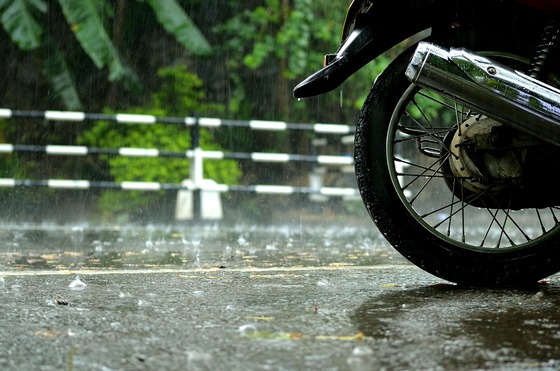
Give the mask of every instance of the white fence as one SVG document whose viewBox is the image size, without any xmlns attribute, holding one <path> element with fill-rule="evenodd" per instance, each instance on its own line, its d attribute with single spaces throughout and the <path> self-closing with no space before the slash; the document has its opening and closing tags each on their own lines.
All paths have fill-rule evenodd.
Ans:
<svg viewBox="0 0 560 371">
<path fill-rule="evenodd" d="M 179 184 L 127 181 L 120 182 L 94 181 L 79 179 L 28 179 L 0 178 L 0 187 L 45 187 L 57 189 L 85 189 L 99 188 L 144 191 L 172 190 L 192 192 L 192 209 L 193 218 L 200 218 L 200 192 L 251 192 L 263 194 L 293 194 L 300 193 L 330 197 L 336 196 L 354 198 L 359 195 L 355 187 L 324 187 L 315 174 L 315 181 L 310 181 L 311 185 L 307 187 L 262 184 L 252 185 L 233 185 L 217 184 L 203 179 L 204 160 L 230 159 L 269 163 L 308 162 L 320 166 L 336 166 L 347 167 L 353 165 L 353 157 L 345 155 L 338 156 L 258 152 L 246 153 L 219 151 L 207 151 L 200 147 L 199 128 L 244 127 L 254 130 L 279 131 L 302 130 L 321 135 L 337 135 L 346 138 L 354 133 L 353 126 L 317 123 L 309 124 L 253 120 L 248 121 L 226 120 L 215 118 L 183 117 L 161 117 L 150 115 L 122 114 L 108 114 L 58 111 L 25 111 L 0 108 L 0 119 L 16 120 L 21 119 L 36 119 L 56 123 L 94 121 L 102 120 L 122 124 L 132 124 L 149 125 L 157 123 L 185 126 L 191 130 L 191 149 L 184 152 L 176 152 L 151 148 L 101 148 L 67 145 L 29 145 L 8 143 L 0 144 L 0 153 L 33 152 L 49 155 L 68 156 L 107 155 L 115 156 L 155 158 L 184 158 L 190 160 L 190 179 Z"/>
</svg>

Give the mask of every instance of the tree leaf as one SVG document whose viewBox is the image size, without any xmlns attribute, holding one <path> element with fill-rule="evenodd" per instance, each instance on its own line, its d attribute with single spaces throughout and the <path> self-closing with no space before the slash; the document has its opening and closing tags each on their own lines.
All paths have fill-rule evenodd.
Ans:
<svg viewBox="0 0 560 371">
<path fill-rule="evenodd" d="M 211 50 L 210 44 L 181 7 L 175 0 L 146 0 L 153 10 L 160 24 L 164 27 L 166 31 L 174 36 L 181 45 L 194 54 L 201 55 L 209 54 Z"/>
<path fill-rule="evenodd" d="M 0 0 L 0 20 L 4 28 L 9 35 L 13 42 L 17 44 L 20 49 L 25 50 L 31 50 L 40 46 L 43 29 L 35 19 L 34 15 L 38 12 L 44 13 L 47 9 L 47 4 L 42 0 Z"/>
<path fill-rule="evenodd" d="M 97 10 L 94 0 L 58 0 L 63 10 L 65 17 L 76 37 L 90 58 L 99 69 L 108 66 L 109 70 L 109 80 L 112 81 L 121 79 L 129 73 L 123 64 L 113 44 L 106 31 L 101 18 Z"/>
<path fill-rule="evenodd" d="M 82 105 L 76 89 L 75 83 L 71 72 L 62 53 L 52 40 L 47 40 L 47 43 L 45 47 L 48 51 L 43 59 L 43 73 L 48 79 L 52 88 L 57 96 L 61 99 L 67 110 L 82 110 Z"/>
</svg>

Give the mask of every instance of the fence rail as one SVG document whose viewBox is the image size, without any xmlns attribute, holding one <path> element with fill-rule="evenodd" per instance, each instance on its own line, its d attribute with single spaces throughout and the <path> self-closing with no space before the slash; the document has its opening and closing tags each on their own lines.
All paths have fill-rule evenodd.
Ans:
<svg viewBox="0 0 560 371">
<path fill-rule="evenodd" d="M 134 157 L 155 158 L 159 157 L 178 158 L 187 158 L 191 159 L 195 156 L 194 151 L 190 150 L 183 152 L 168 151 L 150 148 L 102 148 L 82 146 L 54 145 L 39 146 L 35 145 L 5 144 L 0 144 L 0 154 L 5 153 L 5 154 L 19 152 L 43 153 L 50 155 L 76 156 L 99 155 L 106 155 L 128 157 Z M 247 160 L 251 160 L 255 162 L 306 162 L 315 163 L 323 165 L 352 165 L 353 161 L 352 157 L 346 156 L 306 155 L 279 153 L 268 153 L 262 152 L 248 153 L 216 151 L 201 151 L 201 156 L 205 159 L 212 159 L 219 160 L 224 159 Z"/>
<path fill-rule="evenodd" d="M 0 187 L 8 188 L 27 187 L 37 187 L 57 189 L 66 189 L 83 190 L 100 188 L 105 189 L 116 189 L 134 191 L 186 190 L 191 191 L 198 190 L 223 193 L 228 192 L 249 192 L 263 194 L 318 194 L 328 196 L 333 196 L 348 197 L 357 195 L 357 191 L 352 188 L 323 187 L 319 188 L 286 186 L 278 185 L 224 185 L 220 184 L 212 185 L 205 185 L 197 187 L 191 184 L 180 184 L 149 182 L 134 182 L 130 181 L 120 182 L 77 180 L 55 179 L 40 180 L 7 178 L 0 178 Z"/>
<path fill-rule="evenodd" d="M 41 180 L 29 179 L 0 178 L 0 187 L 45 187 L 55 189 L 65 189 L 84 190 L 97 188 L 142 191 L 152 191 L 171 190 L 192 192 L 195 216 L 200 214 L 200 192 L 251 192 L 261 194 L 303 194 L 353 198 L 359 196 L 356 188 L 325 187 L 315 179 L 309 187 L 301 187 L 281 185 L 233 185 L 213 184 L 203 179 L 203 160 L 216 160 L 229 159 L 271 163 L 305 162 L 321 166 L 346 166 L 353 165 L 353 157 L 344 156 L 256 152 L 250 153 L 219 151 L 205 151 L 200 147 L 199 132 L 200 128 L 243 127 L 253 130 L 270 131 L 283 131 L 296 130 L 312 132 L 319 135 L 338 135 L 347 137 L 355 132 L 354 126 L 319 123 L 312 124 L 275 121 L 249 120 L 245 121 L 198 117 L 166 117 L 150 115 L 126 114 L 111 114 L 59 111 L 29 111 L 0 108 L 0 119 L 16 120 L 21 119 L 31 119 L 42 120 L 58 123 L 76 123 L 88 121 L 108 121 L 117 124 L 136 124 L 140 125 L 165 124 L 186 126 L 191 132 L 191 149 L 184 151 L 172 151 L 153 148 L 104 148 L 70 145 L 52 145 L 0 144 L 0 154 L 9 154 L 21 152 L 41 153 L 56 156 L 79 156 L 100 155 L 147 158 L 188 158 L 191 167 L 190 181 L 177 184 L 150 182 L 125 182 L 95 181 L 75 179 L 45 179 Z"/>
<path fill-rule="evenodd" d="M 167 117 L 151 115 L 131 114 L 110 114 L 94 113 L 59 111 L 36 111 L 14 110 L 4 108 L 0 108 L 0 119 L 13 119 L 24 118 L 43 119 L 47 121 L 70 122 L 97 121 L 108 121 L 123 124 L 154 124 L 158 123 L 179 125 L 207 127 L 247 127 L 254 130 L 276 131 L 297 130 L 310 131 L 321 134 L 354 134 L 355 128 L 351 126 L 334 124 L 322 123 L 309 124 L 305 123 L 291 123 L 280 121 L 273 121 L 251 120 L 244 121 L 238 120 L 229 120 L 217 118 L 191 117 Z"/>
</svg>

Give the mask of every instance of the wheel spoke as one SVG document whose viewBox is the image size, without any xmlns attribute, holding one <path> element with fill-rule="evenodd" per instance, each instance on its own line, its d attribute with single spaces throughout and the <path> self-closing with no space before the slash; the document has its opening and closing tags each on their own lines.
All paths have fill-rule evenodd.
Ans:
<svg viewBox="0 0 560 371">
<path fill-rule="evenodd" d="M 499 228 L 499 223 L 497 219 L 497 215 L 499 211 L 498 209 L 493 210 L 487 209 L 487 211 L 491 216 L 491 221 L 488 226 L 479 246 L 482 247 L 484 246 L 486 241 L 489 236 L 490 232 L 491 234 L 493 224 L 497 224 Z M 502 230 L 503 232 L 503 227 Z"/>
<path fill-rule="evenodd" d="M 422 173 L 414 177 L 409 183 L 402 186 L 402 190 L 408 189 L 411 185 L 417 181 L 419 181 L 422 177 L 426 176 L 426 173 L 431 172 L 434 174 L 440 173 L 440 172 L 442 165 L 439 161 L 435 161 L 430 167 L 425 169 Z M 416 194 L 420 194 L 425 188 L 433 179 L 434 178 L 433 176 L 429 176 L 427 180 L 421 188 Z M 434 171 L 433 167 L 436 166 L 437 164 L 437 167 Z M 410 202 L 413 203 L 413 201 Z"/>
<path fill-rule="evenodd" d="M 422 91 L 418 92 L 419 97 L 420 96 L 426 98 L 434 103 L 438 104 L 442 107 L 447 108 L 453 112 L 457 112 L 457 107 L 456 102 L 453 102 L 453 104 L 449 104 L 447 100 L 440 96 L 435 97 L 431 95 L 428 95 L 425 91 Z"/>
<path fill-rule="evenodd" d="M 558 225 L 559 223 L 555 213 L 553 213 L 555 212 L 553 211 L 558 209 L 558 207 L 550 207 L 549 209 L 551 213 L 555 225 Z"/>
<path fill-rule="evenodd" d="M 546 229 L 543 222 L 541 215 L 538 209 L 535 209 L 536 214 L 538 218 L 542 233 L 546 233 Z"/>
<path fill-rule="evenodd" d="M 455 188 L 456 182 L 452 182 L 452 191 L 450 194 L 451 198 L 451 202 L 449 207 L 450 209 L 450 215 L 452 215 L 454 211 L 453 209 L 454 205 L 454 202 L 453 202 L 455 198 L 454 193 L 455 195 Z M 451 222 L 451 218 L 449 218 L 449 222 L 447 224 L 447 229 L 446 236 L 448 236 L 448 238 L 451 234 L 451 228 L 452 224 Z"/>
<path fill-rule="evenodd" d="M 425 176 L 427 172 L 432 171 L 434 172 L 429 176 L 436 178 L 440 178 L 457 179 L 457 177 L 447 174 L 441 171 L 434 170 L 430 167 L 423 166 L 419 164 L 399 158 L 394 159 L 395 162 L 421 170 L 425 170 L 421 174 L 404 172 L 405 171 L 398 171 L 395 173 L 399 176 L 413 177 L 417 178 Z M 449 156 L 450 154 L 446 155 Z M 441 168 L 438 169 L 441 170 Z"/>
<path fill-rule="evenodd" d="M 426 135 L 435 140 L 435 142 L 443 146 L 444 146 L 443 139 L 439 135 L 435 135 L 439 132 L 435 129 L 437 128 L 432 127 L 430 121 L 427 121 L 427 126 L 422 125 L 422 123 L 418 120 L 407 113 L 407 117 L 411 119 Z M 421 110 L 423 117 L 427 120 L 429 120 L 422 111 Z"/>
<path fill-rule="evenodd" d="M 465 208 L 466 210 L 466 205 L 463 197 L 457 199 L 457 201 L 453 201 L 450 203 L 440 207 L 440 208 L 433 210 L 427 213 L 421 215 L 422 219 L 430 216 L 436 213 L 451 207 L 458 204 L 461 204 L 461 207 L 457 210 L 450 212 L 448 216 L 439 223 L 438 223 L 432 226 L 437 229 L 440 225 L 460 212 L 464 212 Z M 483 196 L 482 193 L 481 195 L 477 195 L 476 198 L 471 199 L 470 201 L 472 201 Z"/>
</svg>

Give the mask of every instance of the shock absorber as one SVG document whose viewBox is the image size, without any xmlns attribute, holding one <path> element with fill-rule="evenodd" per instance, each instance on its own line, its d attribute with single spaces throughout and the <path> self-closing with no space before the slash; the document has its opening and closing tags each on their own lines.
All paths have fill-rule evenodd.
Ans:
<svg viewBox="0 0 560 371">
<path fill-rule="evenodd" d="M 543 32 L 540 43 L 536 49 L 535 54 L 530 63 L 528 75 L 539 80 L 545 80 L 547 76 L 551 71 L 554 60 L 556 57 L 558 47 L 560 43 L 560 28 L 558 22 L 556 20 L 548 22 Z"/>
</svg>

